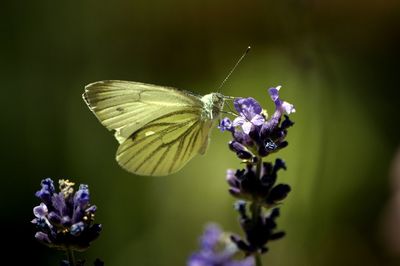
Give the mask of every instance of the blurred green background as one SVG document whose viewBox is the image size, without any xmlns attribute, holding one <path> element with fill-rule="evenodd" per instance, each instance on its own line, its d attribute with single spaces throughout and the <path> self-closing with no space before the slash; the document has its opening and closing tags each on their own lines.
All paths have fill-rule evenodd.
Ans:
<svg viewBox="0 0 400 266">
<path fill-rule="evenodd" d="M 291 117 L 296 123 L 289 133 L 289 146 L 278 154 L 288 164 L 288 170 L 280 174 L 280 181 L 291 184 L 292 191 L 282 207 L 277 226 L 287 232 L 287 237 L 269 245 L 270 251 L 264 258 L 265 265 L 400 265 L 399 254 L 390 238 L 400 238 L 397 231 L 386 231 L 385 210 L 395 190 L 390 186 L 390 167 L 399 143 L 399 117 L 400 1 L 182 1 L 106 1 L 102 0 L 64 1 L 2 1 L 0 21 L 1 39 L 2 138 L 3 170 L 1 201 L 2 241 L 7 247 L 3 252 L 2 261 L 14 260 L 1 265 L 57 265 L 64 254 L 40 245 L 33 239 L 32 208 L 40 202 L 33 196 L 43 177 L 66 178 L 90 185 L 92 202 L 98 206 L 97 221 L 103 224 L 105 230 L 88 251 L 78 255 L 91 261 L 98 256 L 111 266 L 134 265 L 185 265 L 187 257 L 198 248 L 198 238 L 207 222 L 218 222 L 226 231 L 241 232 L 225 180 L 225 169 L 240 167 L 239 162 L 227 148 L 229 134 L 215 131 L 207 154 L 196 158 L 177 174 L 160 178 L 134 176 L 121 169 L 113 159 L 118 145 L 111 133 L 101 126 L 80 98 L 85 84 L 98 80 L 124 79 L 177 87 L 204 94 L 215 90 L 248 45 L 254 48 L 221 90 L 226 95 L 255 97 L 272 113 L 273 107 L 265 89 L 271 86 L 282 85 L 281 97 L 296 105 L 297 113 Z"/>
</svg>

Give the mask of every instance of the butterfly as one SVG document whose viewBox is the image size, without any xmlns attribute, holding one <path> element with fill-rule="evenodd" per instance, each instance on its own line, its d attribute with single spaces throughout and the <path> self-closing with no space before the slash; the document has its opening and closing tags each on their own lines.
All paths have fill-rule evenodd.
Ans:
<svg viewBox="0 0 400 266">
<path fill-rule="evenodd" d="M 224 106 L 224 99 L 229 98 L 219 93 L 211 93 L 204 96 L 197 95 L 191 92 L 174 88 L 129 81 L 111 80 L 93 82 L 86 86 L 83 94 L 83 98 L 89 108 L 103 125 L 109 130 L 115 131 L 114 136 L 120 144 L 116 154 L 116 159 L 120 166 L 131 173 L 147 176 L 164 176 L 177 172 L 197 154 L 204 154 L 208 146 L 210 133 L 213 126 L 219 118 Z"/>
</svg>

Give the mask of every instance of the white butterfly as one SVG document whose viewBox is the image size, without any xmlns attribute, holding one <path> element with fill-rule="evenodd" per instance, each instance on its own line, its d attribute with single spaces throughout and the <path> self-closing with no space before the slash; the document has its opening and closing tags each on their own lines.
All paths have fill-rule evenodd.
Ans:
<svg viewBox="0 0 400 266">
<path fill-rule="evenodd" d="M 196 95 L 190 92 L 173 88 L 135 82 L 114 80 L 94 82 L 86 86 L 83 98 L 90 109 L 104 126 L 109 130 L 115 130 L 115 136 L 120 144 L 116 156 L 117 161 L 125 170 L 139 175 L 160 176 L 171 174 L 178 171 L 191 159 L 197 154 L 204 154 L 208 145 L 210 132 L 215 122 L 219 117 L 224 105 L 224 96 L 219 93 L 211 93 L 204 96 Z"/>
</svg>

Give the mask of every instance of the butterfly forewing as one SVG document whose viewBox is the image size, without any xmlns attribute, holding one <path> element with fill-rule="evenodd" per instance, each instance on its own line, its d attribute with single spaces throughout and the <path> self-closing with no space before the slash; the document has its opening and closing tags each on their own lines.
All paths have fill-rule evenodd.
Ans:
<svg viewBox="0 0 400 266">
<path fill-rule="evenodd" d="M 116 131 L 115 135 L 120 144 L 134 132 L 159 116 L 193 107 L 200 109 L 202 108 L 202 103 L 199 97 L 190 94 L 186 92 L 171 88 L 135 82 L 110 80 L 97 82 L 88 85 L 85 89 L 84 98 L 89 107 L 95 114 L 100 121 L 107 129 Z"/>
<path fill-rule="evenodd" d="M 85 89 L 84 98 L 89 107 L 105 127 L 110 130 L 115 130 L 115 136 L 120 144 L 117 153 L 116 159 L 122 167 L 130 172 L 142 175 L 152 175 L 159 176 L 171 174 L 179 170 L 194 156 L 199 153 L 203 153 L 208 143 L 208 136 L 214 120 L 203 117 L 204 105 L 200 97 L 189 92 L 171 88 L 135 82 L 110 80 L 89 84 Z"/>
</svg>

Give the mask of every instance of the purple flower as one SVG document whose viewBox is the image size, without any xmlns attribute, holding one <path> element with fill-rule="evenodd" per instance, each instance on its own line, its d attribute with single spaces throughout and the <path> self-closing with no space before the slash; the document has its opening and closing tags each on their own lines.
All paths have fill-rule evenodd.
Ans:
<svg viewBox="0 0 400 266">
<path fill-rule="evenodd" d="M 238 236 L 232 234 L 231 239 L 236 244 L 239 249 L 243 251 L 248 255 L 258 252 L 264 253 L 268 251 L 266 244 L 270 241 L 279 239 L 283 237 L 285 233 L 281 231 L 275 232 L 277 226 L 275 220 L 279 215 L 279 209 L 275 208 L 273 209 L 265 215 L 260 215 L 256 221 L 253 220 L 248 216 L 246 202 L 240 201 L 236 204 L 236 208 L 240 215 L 240 222 L 241 226 L 245 233 L 247 239 L 243 240 Z"/>
<path fill-rule="evenodd" d="M 188 261 L 188 266 L 254 266 L 254 260 L 252 257 L 248 257 L 241 260 L 234 260 L 233 258 L 236 254 L 238 250 L 233 242 L 227 237 L 224 234 L 218 226 L 214 224 L 209 224 L 206 228 L 200 242 L 201 244 L 201 250 L 191 255 Z"/>
<path fill-rule="evenodd" d="M 282 101 L 279 97 L 279 91 L 281 88 L 281 86 L 277 86 L 277 87 L 273 88 L 275 87 L 270 88 L 268 91 L 272 100 L 275 103 L 276 109 L 282 111 L 280 112 L 284 112 L 289 115 L 290 114 L 295 112 L 296 111 L 293 105 L 285 101 Z"/>
<path fill-rule="evenodd" d="M 254 126 L 259 126 L 263 124 L 265 120 L 263 116 L 261 115 L 262 109 L 258 102 L 252 98 L 237 98 L 234 102 L 234 106 L 240 115 L 234 119 L 233 124 L 234 127 L 241 126 L 244 133 L 249 134 Z"/>
<path fill-rule="evenodd" d="M 269 130 L 271 130 L 278 125 L 281 118 L 284 113 L 288 115 L 295 112 L 296 111 L 293 105 L 285 101 L 282 101 L 279 97 L 279 91 L 281 87 L 282 86 L 276 86 L 278 87 L 273 87 L 268 90 L 269 93 L 271 98 L 275 105 L 275 111 L 270 120 L 266 123 L 265 127 Z"/>
<path fill-rule="evenodd" d="M 244 145 L 239 142 L 234 140 L 234 141 L 229 142 L 229 147 L 232 151 L 236 152 L 237 156 L 241 159 L 248 160 L 254 157 L 254 156 Z"/>
<path fill-rule="evenodd" d="M 229 190 L 230 194 L 239 199 L 250 200 L 256 201 L 265 207 L 270 208 L 275 206 L 288 195 L 291 189 L 289 185 L 281 184 L 275 185 L 278 170 L 283 169 L 287 169 L 283 161 L 277 158 L 274 165 L 271 163 L 264 162 L 261 170 L 260 177 L 257 176 L 256 167 L 250 164 L 247 165 L 245 169 L 235 171 L 231 169 L 228 169 L 226 179 L 229 185 Z"/>
<path fill-rule="evenodd" d="M 53 181 L 49 178 L 41 181 L 42 188 L 34 194 L 43 201 L 38 206 L 34 207 L 33 212 L 35 217 L 31 222 L 36 225 L 38 231 L 35 235 L 36 239 L 47 246 L 63 250 L 70 248 L 77 250 L 82 251 L 89 247 L 91 241 L 95 240 L 99 236 L 101 229 L 101 224 L 94 224 L 94 214 L 96 210 L 96 206 L 89 203 L 89 190 L 87 185 L 80 185 L 79 190 L 74 192 L 74 183 L 67 180 L 59 180 L 59 184 L 60 192 L 56 192 Z"/>
<path fill-rule="evenodd" d="M 55 190 L 53 182 L 50 178 L 49 178 L 42 180 L 41 184 L 42 186 L 41 190 L 37 191 L 35 195 L 41 199 L 45 204 L 51 204 L 51 198 Z"/>
<path fill-rule="evenodd" d="M 232 121 L 228 118 L 224 118 L 219 125 L 220 131 L 230 131 L 234 140 L 229 143 L 230 149 L 234 151 L 240 159 L 250 162 L 255 162 L 255 157 L 264 157 L 281 149 L 289 145 L 285 140 L 287 133 L 287 129 L 294 124 L 287 115 L 296 112 L 293 105 L 280 99 L 279 94 L 280 86 L 277 87 L 269 89 L 269 93 L 272 100 L 275 104 L 275 111 L 272 116 L 267 119 L 266 113 L 255 99 L 251 98 L 236 98 L 234 101 L 234 106 L 239 115 Z M 282 121 L 282 115 L 285 118 Z"/>
<path fill-rule="evenodd" d="M 219 123 L 218 127 L 222 132 L 225 131 L 232 131 L 234 128 L 232 122 L 229 118 L 225 117 L 225 118 L 221 120 L 220 125 Z"/>
</svg>

